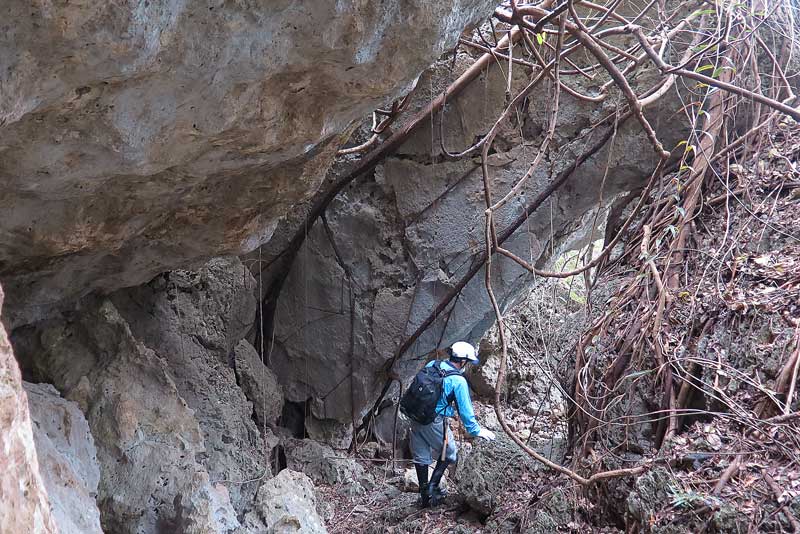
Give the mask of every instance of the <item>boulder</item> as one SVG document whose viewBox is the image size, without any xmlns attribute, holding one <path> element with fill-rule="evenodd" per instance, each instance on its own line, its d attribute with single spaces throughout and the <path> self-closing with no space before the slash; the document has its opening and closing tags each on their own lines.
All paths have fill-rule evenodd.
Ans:
<svg viewBox="0 0 800 534">
<path fill-rule="evenodd" d="M 491 514 L 498 502 L 497 498 L 527 471 L 535 468 L 534 461 L 504 434 L 498 433 L 496 440 L 491 442 L 480 439 L 475 440 L 470 451 L 462 454 L 459 460 L 456 473 L 456 489 L 465 499 L 470 508 L 485 516 Z"/>
<path fill-rule="evenodd" d="M 23 387 L 20 372 L 2 322 L 0 324 L 0 532 L 9 533 L 58 534 L 50 507 L 46 487 L 39 472 L 39 464 L 32 429 L 28 399 Z M 0 311 L 3 306 L 3 290 L 0 286 Z"/>
<path fill-rule="evenodd" d="M 326 534 L 327 530 L 316 509 L 316 498 L 313 484 L 310 478 L 303 473 L 285 469 L 276 476 L 264 482 L 258 491 L 254 509 L 245 516 L 245 526 L 253 532 L 265 532 L 271 534 Z"/>
<path fill-rule="evenodd" d="M 400 400 L 396 400 L 394 404 L 380 411 L 373 421 L 372 430 L 373 434 L 384 450 L 391 452 L 393 442 L 396 448 L 395 453 L 397 457 L 402 458 L 410 457 L 410 436 L 411 424 L 408 418 L 401 412 L 395 410 L 396 404 Z M 396 437 L 395 436 L 395 414 L 397 414 Z"/>
<path fill-rule="evenodd" d="M 254 347 L 247 341 L 243 339 L 234 347 L 234 362 L 237 381 L 243 392 L 252 403 L 255 413 L 260 424 L 273 424 L 281 415 L 284 401 L 281 387 L 278 383 L 273 371 L 263 363 Z"/>
<path fill-rule="evenodd" d="M 76 403 L 62 398 L 52 385 L 23 383 L 28 397 L 40 472 L 46 488 L 54 519 L 60 534 L 102 534 L 99 510 L 96 501 L 100 472 L 94 442 L 86 419 Z"/>
</svg>

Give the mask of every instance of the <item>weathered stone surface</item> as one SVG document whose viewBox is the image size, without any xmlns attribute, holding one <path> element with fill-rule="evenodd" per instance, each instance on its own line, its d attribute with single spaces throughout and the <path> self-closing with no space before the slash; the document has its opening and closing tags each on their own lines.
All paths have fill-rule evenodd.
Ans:
<svg viewBox="0 0 800 534">
<path fill-rule="evenodd" d="M 716 532 L 733 534 L 747 529 L 747 525 L 751 523 L 751 518 L 730 503 L 712 496 L 707 496 L 683 487 L 680 481 L 664 467 L 656 467 L 636 478 L 626 499 L 621 502 L 627 509 L 626 519 L 628 524 L 635 525 L 642 532 L 656 534 L 676 534 L 684 532 L 697 532 L 709 526 Z M 678 521 L 664 512 L 670 502 L 698 500 L 702 502 L 687 506 L 711 505 L 715 510 L 706 517 L 687 514 Z M 669 507 L 673 510 L 682 508 L 678 505 Z"/>
<path fill-rule="evenodd" d="M 497 327 L 495 325 L 480 342 L 479 349 L 479 356 L 481 363 L 477 368 L 468 369 L 469 383 L 478 396 L 488 398 L 493 398 L 499 369 L 500 359 L 498 355 L 498 347 L 496 341 L 496 333 Z M 512 374 L 515 368 L 515 358 L 509 357 L 507 363 L 507 373 Z"/>
<path fill-rule="evenodd" d="M 385 453 L 391 454 L 392 446 L 395 445 L 395 456 L 398 458 L 410 458 L 410 438 L 411 422 L 400 412 L 396 412 L 396 404 L 393 404 L 380 411 L 373 421 L 372 430 L 374 436 Z M 395 435 L 395 414 L 397 415 L 396 420 L 396 438 Z"/>
<path fill-rule="evenodd" d="M 186 502 L 197 508 L 197 502 L 215 490 L 197 484 L 198 478 L 208 480 L 207 471 L 199 461 L 207 453 L 202 432 L 194 413 L 181 396 L 166 360 L 135 339 L 128 325 L 110 301 L 106 299 L 86 304 L 81 311 L 64 320 L 54 320 L 41 327 L 41 366 L 52 364 L 52 370 L 69 369 L 74 371 L 51 376 L 52 380 L 66 398 L 76 401 L 85 414 L 95 442 L 101 475 L 97 499 L 104 531 L 126 534 L 151 534 L 176 528 L 176 522 L 183 512 L 179 503 Z M 236 515 L 228 501 L 231 514 Z"/>
<path fill-rule="evenodd" d="M 234 368 L 235 350 L 252 324 L 255 312 L 255 280 L 237 258 L 218 258 L 211 261 L 198 271 L 174 271 L 158 277 L 145 285 L 115 293 L 111 298 L 128 323 L 135 338 L 143 342 L 165 361 L 180 396 L 192 411 L 202 433 L 205 450 L 199 459 L 213 481 L 232 481 L 229 487 L 231 501 L 238 512 L 242 512 L 257 490 L 257 483 L 240 484 L 242 480 L 258 479 L 266 471 L 271 474 L 267 460 L 275 442 L 267 428 L 268 445 L 263 442 L 260 430 L 252 419 L 254 407 L 237 384 Z"/>
<path fill-rule="evenodd" d="M 242 339 L 252 325 L 256 307 L 254 279 L 237 258 L 215 258 L 198 271 L 171 271 L 140 287 L 118 291 L 107 298 L 85 299 L 78 310 L 19 331 L 16 344 L 24 349 L 26 370 L 39 379 L 53 381 L 66 397 L 76 401 L 85 412 L 96 441 L 103 474 L 98 493 L 104 526 L 114 531 L 147 534 L 165 525 L 190 531 L 227 532 L 250 507 L 261 480 L 272 475 L 269 458 L 278 441 L 269 428 L 257 428 L 253 405 L 237 383 L 235 372 L 237 347 L 253 349 Z M 270 387 L 272 415 L 281 410 L 280 388 Z"/>
<path fill-rule="evenodd" d="M 176 532 L 180 534 L 222 534 L 233 531 L 241 526 L 230 504 L 230 499 L 227 489 L 222 484 L 210 485 L 207 473 L 196 473 L 193 483 L 186 494 L 179 494 L 176 498 L 176 508 L 178 512 L 178 517 L 176 521 Z"/>
<path fill-rule="evenodd" d="M 462 454 L 457 467 L 456 476 L 456 490 L 463 496 L 470 507 L 481 514 L 489 515 L 498 503 L 496 498 L 527 470 L 534 468 L 533 460 L 523 452 L 505 435 L 498 433 L 496 441 L 490 442 L 476 438 L 469 453 Z"/>
<path fill-rule="evenodd" d="M 480 170 L 472 159 L 448 161 L 441 155 L 437 116 L 433 133 L 427 122 L 390 158 L 339 194 L 326 211 L 327 228 L 319 222 L 306 230 L 308 234 L 278 298 L 275 316 L 275 347 L 271 362 L 290 402 L 309 402 L 315 417 L 348 422 L 363 415 L 386 379 L 385 366 L 397 349 L 469 270 L 478 254 L 484 250 L 484 197 Z M 639 126 L 630 121 L 620 128 L 612 147 L 598 151 L 503 246 L 536 265 L 546 266 L 564 250 L 584 245 L 590 238 L 598 208 L 601 226 L 611 200 L 623 193 L 642 187 L 657 162 Z M 493 215 L 498 231 L 508 226 L 552 180 L 594 141 L 601 128 L 591 129 L 601 117 L 614 115 L 613 97 L 596 106 L 562 94 L 556 137 L 542 163 L 516 197 Z M 484 273 L 477 273 L 446 312 L 436 320 L 392 369 L 404 380 L 411 377 L 425 355 L 457 340 L 478 341 L 495 320 L 484 284 Z M 551 100 L 540 92 L 516 112 L 516 121 L 501 128 L 489 166 L 495 197 L 503 196 L 529 168 L 543 137 Z M 444 143 L 453 150 L 468 146 L 491 127 L 505 102 L 503 74 L 495 68 L 448 105 L 443 119 Z M 505 257 L 494 258 L 492 286 L 504 310 L 533 282 L 528 272 Z M 421 108 L 472 61 L 461 54 L 451 72 L 452 58 L 437 63 L 421 79 L 411 107 Z M 674 146 L 680 132 L 674 123 L 659 126 L 664 146 Z M 263 248 L 261 256 L 270 260 L 282 251 L 278 238 Z M 654 114 L 671 113 L 680 106 L 666 102 Z M 293 230 L 280 226 L 276 235 L 293 234 Z M 604 204 L 597 208 L 602 183 Z M 613 170 L 603 179 L 606 163 Z M 528 80 L 521 73 L 517 85 Z"/>
<path fill-rule="evenodd" d="M 572 520 L 578 514 L 573 492 L 568 493 L 559 487 L 545 492 L 541 497 L 518 513 L 500 514 L 490 517 L 486 524 L 486 530 L 498 534 L 551 534 L 557 532 L 571 532 L 580 531 L 580 523 Z"/>
<path fill-rule="evenodd" d="M 28 397 L 40 472 L 46 488 L 53 515 L 59 534 L 101 534 L 100 514 L 96 501 L 96 497 L 100 475 L 94 442 L 87 421 L 76 403 L 63 399 L 52 385 L 23 383 Z"/>
<path fill-rule="evenodd" d="M 21 324 L 92 289 L 110 290 L 145 282 L 160 272 L 218 255 L 248 252 L 269 238 L 279 218 L 316 189 L 351 122 L 402 93 L 430 62 L 452 47 L 464 27 L 490 14 L 494 0 L 332 2 L 319 0 L 198 4 L 175 0 L 161 0 L 127 5 L 66 3 L 31 5 L 27 0 L 10 0 L 3 4 L 4 25 L 0 37 L 0 126 L 0 237 L 0 274 L 14 300 L 14 322 Z"/>
<path fill-rule="evenodd" d="M 668 497 L 668 490 L 674 478 L 665 470 L 661 468 L 657 468 L 640 476 L 635 480 L 633 488 L 626 500 L 627 510 L 633 520 L 637 521 L 641 524 L 647 524 L 654 515 L 656 510 L 660 508 Z"/>
<path fill-rule="evenodd" d="M 0 323 L 0 533 L 30 532 L 36 534 L 58 534 L 51 512 L 46 489 L 39 472 L 39 464 L 32 429 L 27 397 L 23 388 L 20 372 L 2 323 Z M 3 290 L 0 286 L 0 312 L 3 307 Z"/>
<path fill-rule="evenodd" d="M 353 439 L 353 423 L 342 423 L 336 420 L 330 419 L 318 419 L 313 414 L 309 414 L 305 419 L 305 427 L 309 438 L 326 444 L 335 449 L 343 450 L 349 448 Z"/>
<path fill-rule="evenodd" d="M 312 481 L 305 474 L 287 469 L 283 469 L 277 476 L 265 481 L 258 491 L 254 510 L 245 516 L 245 526 L 253 532 L 266 532 L 270 534 L 289 534 L 293 533 L 312 534 L 326 534 L 327 530 L 316 509 L 316 498 Z"/>
<path fill-rule="evenodd" d="M 305 473 L 317 484 L 339 484 L 348 486 L 353 493 L 362 493 L 372 485 L 372 481 L 362 466 L 354 459 L 345 457 L 327 446 L 310 439 L 289 439 L 284 441 L 283 446 L 288 469 Z"/>
<path fill-rule="evenodd" d="M 281 415 L 284 400 L 281 387 L 278 383 L 273 371 L 263 363 L 254 347 L 245 340 L 241 340 L 234 348 L 234 354 L 235 370 L 238 383 L 244 393 L 252 402 L 259 423 L 273 424 Z"/>
<path fill-rule="evenodd" d="M 537 502 L 535 513 L 525 529 L 523 534 L 549 534 L 564 529 L 569 529 L 571 520 L 574 512 L 574 505 L 568 499 L 563 489 L 557 488 L 544 497 L 544 502 Z"/>
</svg>

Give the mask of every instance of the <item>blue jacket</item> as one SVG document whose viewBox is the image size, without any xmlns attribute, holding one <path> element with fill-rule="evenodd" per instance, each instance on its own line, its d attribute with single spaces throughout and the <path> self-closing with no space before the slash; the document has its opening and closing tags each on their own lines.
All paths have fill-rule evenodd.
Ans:
<svg viewBox="0 0 800 534">
<path fill-rule="evenodd" d="M 475 418 L 469 391 L 469 387 L 465 378 L 460 374 L 445 377 L 443 381 L 443 396 L 439 400 L 436 407 L 436 412 L 447 417 L 453 417 L 455 413 L 453 407 L 447 404 L 447 397 L 453 394 L 455 398 L 455 403 L 458 408 L 458 413 L 465 428 L 470 435 L 477 436 L 481 428 Z M 459 370 L 447 361 L 433 360 L 426 365 L 429 367 L 441 364 L 443 370 Z"/>
</svg>

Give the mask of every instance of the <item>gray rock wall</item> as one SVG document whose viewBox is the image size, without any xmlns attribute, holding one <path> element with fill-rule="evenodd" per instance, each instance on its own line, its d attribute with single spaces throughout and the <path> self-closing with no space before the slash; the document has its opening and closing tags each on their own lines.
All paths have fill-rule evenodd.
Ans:
<svg viewBox="0 0 800 534">
<path fill-rule="evenodd" d="M 268 426 L 256 426 L 253 404 L 236 380 L 236 354 L 246 342 L 243 337 L 252 324 L 255 307 L 255 280 L 237 258 L 214 259 L 198 271 L 172 271 L 138 288 L 117 292 L 109 298 L 85 299 L 77 310 L 20 331 L 17 338 L 27 373 L 52 383 L 85 414 L 96 444 L 101 475 L 96 493 L 104 530 L 110 532 L 148 534 L 161 532 L 222 534 L 241 527 L 239 519 L 254 506 L 255 493 L 263 481 L 273 476 L 269 458 L 278 441 Z M 260 395 L 271 418 L 281 412 L 280 388 L 273 382 L 253 382 L 248 392 Z M 256 357 L 242 371 L 257 377 L 268 376 L 268 371 Z"/>
<path fill-rule="evenodd" d="M 275 316 L 275 347 L 269 359 L 290 401 L 310 403 L 310 417 L 349 425 L 363 415 L 386 379 L 382 367 L 470 267 L 484 247 L 484 204 L 481 174 L 475 159 L 448 160 L 441 155 L 438 116 L 427 122 L 390 158 L 341 193 L 326 210 L 329 232 L 319 221 L 311 228 L 278 300 Z M 621 127 L 614 143 L 591 158 L 506 242 L 505 247 L 528 261 L 544 267 L 563 250 L 582 245 L 591 235 L 595 214 L 601 209 L 593 239 L 601 238 L 607 208 L 618 195 L 643 186 L 656 164 L 654 152 L 634 120 Z M 590 145 L 604 128 L 596 124 L 613 115 L 617 99 L 612 93 L 603 104 L 591 104 L 562 93 L 557 133 L 541 164 L 518 196 L 494 215 L 498 232 L 508 225 L 551 180 Z M 550 114 L 551 90 L 544 84 L 519 108 L 513 120 L 502 127 L 489 162 L 495 200 L 504 195 L 528 169 L 541 144 Z M 476 343 L 495 321 L 480 271 L 451 306 L 419 339 L 394 370 L 407 379 L 430 351 L 462 339 Z M 445 145 L 452 151 L 461 151 L 490 129 L 504 104 L 505 80 L 496 67 L 477 80 L 445 109 L 443 128 Z M 529 273 L 505 257 L 494 258 L 492 283 L 502 308 L 508 307 L 533 280 Z M 411 108 L 421 109 L 472 61 L 462 53 L 451 72 L 452 59 L 448 57 L 433 66 L 419 82 Z M 674 146 L 681 133 L 676 125 L 661 120 L 680 106 L 667 98 L 652 114 L 665 146 Z M 273 259 L 282 249 L 277 238 L 261 251 L 261 258 Z M 654 80 L 646 72 L 636 81 L 646 88 Z M 572 85 L 588 92 L 585 80 L 569 79 Z M 514 83 L 518 89 L 527 79 L 521 71 Z M 598 208 L 606 163 L 610 169 L 602 187 L 602 205 Z M 290 234 L 288 221 L 276 235 Z"/>
<path fill-rule="evenodd" d="M 23 325 L 93 289 L 110 290 L 143 283 L 164 270 L 202 262 L 213 256 L 247 252 L 268 240 L 279 218 L 316 189 L 351 122 L 402 93 L 435 58 L 453 46 L 464 27 L 488 15 L 495 4 L 490 0 L 339 2 L 312 0 L 251 1 L 194 3 L 181 0 L 137 1 L 125 4 L 81 3 L 32 4 L 24 0 L 4 1 L 0 49 L 0 205 L 0 273 L 13 307 L 6 321 Z"/>
<path fill-rule="evenodd" d="M 243 508 L 257 489 L 256 483 L 242 484 L 241 481 L 260 477 L 266 472 L 271 473 L 267 460 L 274 443 L 267 446 L 253 420 L 253 405 L 236 382 L 234 348 L 252 326 L 255 310 L 254 279 L 237 258 L 220 258 L 211 261 L 198 271 L 173 271 L 157 278 L 143 286 L 115 293 L 111 298 L 135 335 L 165 361 L 179 394 L 193 412 L 202 432 L 205 450 L 200 460 L 213 480 L 234 482 L 228 486 L 233 505 L 238 511 Z M 260 392 L 278 405 L 269 405 L 269 411 L 280 410 L 282 402 L 275 389 Z M 261 361 L 253 361 L 253 370 L 257 372 Z M 274 439 L 268 429 L 268 441 Z"/>
<path fill-rule="evenodd" d="M 50 342 L 44 345 L 51 359 L 78 360 L 84 352 L 96 358 L 87 373 L 68 382 L 53 376 L 56 384 L 66 397 L 77 402 L 86 415 L 95 440 L 102 474 L 98 492 L 98 500 L 105 530 L 133 534 L 156 532 L 166 524 L 175 530 L 175 519 L 183 512 L 178 504 L 198 493 L 209 493 L 209 475 L 199 460 L 208 452 L 195 413 L 181 396 L 166 361 L 131 335 L 130 328 L 110 301 L 106 300 L 87 310 L 72 323 L 50 326 L 43 335 Z"/>
</svg>

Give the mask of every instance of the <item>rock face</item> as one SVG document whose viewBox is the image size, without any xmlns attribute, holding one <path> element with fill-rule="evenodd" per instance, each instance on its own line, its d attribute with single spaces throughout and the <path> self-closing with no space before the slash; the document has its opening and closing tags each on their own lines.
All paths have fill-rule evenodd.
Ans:
<svg viewBox="0 0 800 534">
<path fill-rule="evenodd" d="M 305 429 L 311 439 L 324 443 L 336 449 L 348 449 L 352 443 L 354 430 L 352 423 L 342 423 L 333 419 L 318 419 L 312 414 L 308 414 L 304 419 Z"/>
<path fill-rule="evenodd" d="M 27 397 L 22 385 L 20 372 L 2 323 L 0 323 L 0 429 L 0 522 L 0 532 L 30 532 L 34 534 L 58 534 L 52 517 L 46 489 L 39 472 L 39 464 L 31 424 L 30 414 Z M 3 306 L 3 291 L 0 286 L 0 311 Z"/>
<path fill-rule="evenodd" d="M 115 293 L 110 298 L 86 299 L 79 309 L 21 332 L 17 345 L 24 348 L 27 371 L 51 382 L 84 412 L 95 441 L 102 474 L 97 492 L 104 530 L 118 533 L 154 534 L 160 532 L 223 534 L 241 526 L 237 518 L 250 510 L 260 480 L 272 476 L 269 459 L 277 440 L 267 428 L 262 435 L 253 419 L 253 406 L 235 380 L 235 347 L 240 346 L 255 314 L 254 280 L 238 259 L 215 259 L 196 272 L 175 271 L 159 277 L 144 286 Z M 273 400 L 279 392 L 262 390 L 263 397 Z M 281 407 L 269 405 L 272 414 Z"/>
<path fill-rule="evenodd" d="M 259 478 L 268 468 L 269 453 L 275 444 L 271 432 L 267 430 L 268 445 L 264 443 L 252 417 L 254 408 L 245 393 L 258 393 L 259 397 L 250 397 L 264 408 L 263 399 L 268 399 L 267 411 L 272 415 L 279 412 L 282 405 L 280 390 L 274 382 L 265 381 L 243 391 L 237 384 L 235 371 L 235 348 L 240 346 L 247 331 L 251 328 L 256 308 L 254 290 L 256 282 L 237 258 L 213 259 L 198 271 L 173 271 L 157 278 L 145 285 L 116 293 L 111 298 L 127 321 L 134 336 L 143 342 L 165 361 L 180 396 L 192 410 L 202 432 L 205 446 L 202 463 L 212 479 L 235 482 L 229 488 L 232 503 L 238 511 L 251 499 L 257 488 L 256 483 L 242 484 L 238 481 Z M 259 375 L 260 361 L 251 359 L 250 368 L 255 375 Z"/>
<path fill-rule="evenodd" d="M 176 522 L 176 532 L 183 534 L 216 534 L 234 531 L 240 527 L 235 513 L 230 505 L 230 499 L 227 489 L 221 484 L 210 485 L 206 473 L 196 474 L 192 490 L 185 494 L 180 494 L 176 499 L 176 507 L 178 515 Z"/>
<path fill-rule="evenodd" d="M 293 533 L 312 534 L 327 534 L 322 520 L 319 516 L 316 509 L 316 498 L 313 485 L 310 478 L 302 473 L 285 469 L 272 479 L 265 481 L 258 491 L 256 499 L 255 511 L 248 513 L 245 519 L 245 526 L 251 529 L 263 529 L 256 531 L 274 534 L 289 534 Z"/>
<path fill-rule="evenodd" d="M 435 58 L 452 48 L 464 27 L 490 14 L 494 0 L 328 2 L 318 0 L 230 3 L 217 0 L 201 5 L 181 0 L 161 0 L 118 5 L 66 3 L 33 5 L 24 0 L 11 0 L 3 4 L 0 111 L 0 275 L 13 302 L 12 324 L 24 324 L 92 289 L 110 290 L 142 283 L 170 268 L 201 263 L 211 256 L 247 252 L 269 239 L 280 216 L 315 191 L 351 122 L 402 93 Z"/>
<path fill-rule="evenodd" d="M 99 510 L 95 501 L 100 475 L 95 446 L 87 421 L 76 403 L 63 399 L 52 385 L 24 383 L 24 387 L 28 397 L 40 472 L 46 488 L 59 534 L 102 534 Z"/>
<path fill-rule="evenodd" d="M 55 384 L 70 398 L 77 401 L 86 414 L 96 442 L 102 475 L 98 492 L 104 530 L 130 534 L 156 532 L 163 525 L 171 525 L 180 514 L 174 503 L 189 500 L 195 492 L 212 490 L 197 486 L 195 480 L 207 473 L 198 461 L 206 452 L 202 432 L 192 411 L 181 396 L 165 361 L 134 338 L 128 326 L 110 301 L 103 301 L 95 310 L 87 310 L 76 324 L 69 325 L 59 331 L 49 330 L 42 334 L 55 342 L 46 346 L 52 356 L 73 362 L 78 369 L 89 367 L 84 374 L 68 376 Z M 85 354 L 98 360 L 89 362 L 78 360 Z"/>
<path fill-rule="evenodd" d="M 255 348 L 245 340 L 241 340 L 234 348 L 234 356 L 236 376 L 241 389 L 252 402 L 258 421 L 263 424 L 273 423 L 280 417 L 283 405 L 283 397 L 282 390 L 272 370 L 267 367 L 261 360 Z"/>
<path fill-rule="evenodd" d="M 427 123 L 371 174 L 356 181 L 333 201 L 326 211 L 326 225 L 319 222 L 306 230 L 308 234 L 278 298 L 274 320 L 275 348 L 271 362 L 290 402 L 309 402 L 313 417 L 348 422 L 361 417 L 385 381 L 384 364 L 471 267 L 484 246 L 484 198 L 480 169 L 471 158 L 448 162 L 441 153 L 437 116 L 433 133 Z M 611 201 L 623 193 L 641 187 L 656 164 L 652 150 L 637 124 L 629 123 L 621 127 L 613 145 L 602 150 L 583 164 L 562 187 L 503 246 L 532 263 L 546 267 L 561 251 L 585 244 L 590 238 L 602 188 L 601 226 Z M 593 142 L 603 127 L 592 128 L 601 117 L 613 116 L 613 99 L 596 106 L 562 94 L 559 122 L 551 149 L 518 196 L 494 215 L 498 232 L 509 225 L 553 179 Z M 427 353 L 458 340 L 478 341 L 495 320 L 480 271 L 450 306 L 415 343 L 393 370 L 402 378 L 409 378 Z M 542 141 L 550 99 L 538 92 L 517 111 L 518 120 L 501 129 L 489 164 L 495 197 L 503 196 L 528 169 Z M 505 81 L 495 68 L 448 106 L 443 117 L 444 144 L 452 150 L 462 150 L 490 128 L 504 105 Z M 528 272 L 505 257 L 494 258 L 493 287 L 504 309 L 533 281 Z M 454 73 L 451 58 L 436 64 L 420 80 L 413 105 L 422 108 L 472 61 L 462 55 L 457 59 Z M 667 126 L 659 129 L 665 146 L 673 146 L 680 132 Z M 274 258 L 282 251 L 280 238 L 263 248 L 261 257 Z M 668 102 L 657 113 L 674 111 Z M 277 236 L 293 232 L 280 225 Z M 606 163 L 612 170 L 603 181 Z M 644 74 L 642 84 L 653 82 Z M 521 75 L 518 84 L 528 80 Z"/>
</svg>

